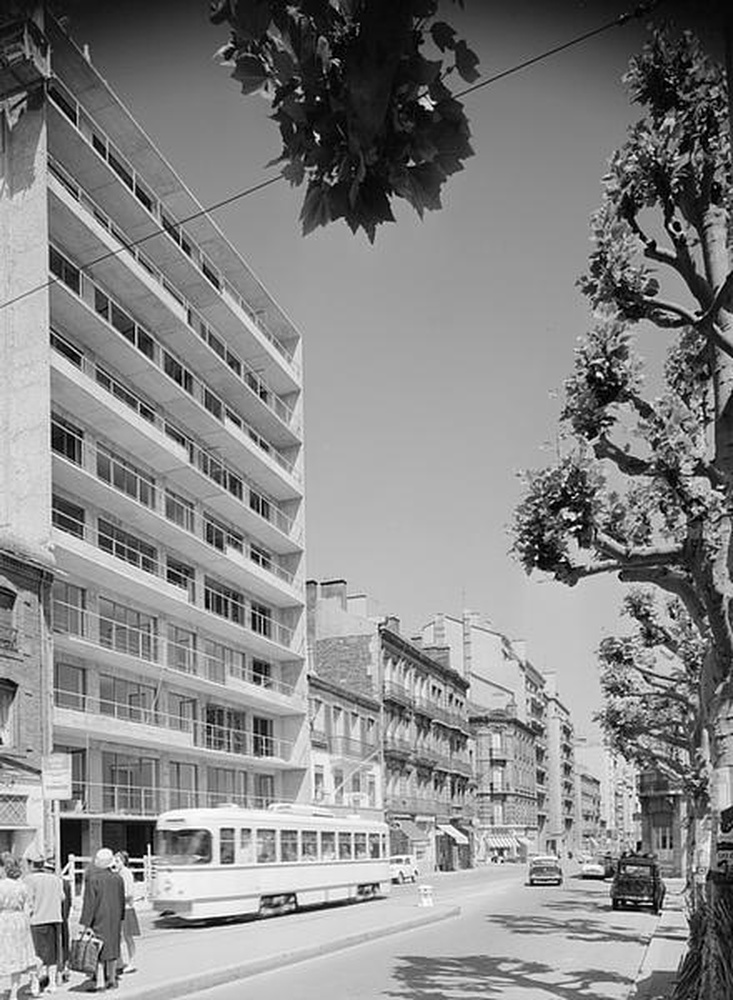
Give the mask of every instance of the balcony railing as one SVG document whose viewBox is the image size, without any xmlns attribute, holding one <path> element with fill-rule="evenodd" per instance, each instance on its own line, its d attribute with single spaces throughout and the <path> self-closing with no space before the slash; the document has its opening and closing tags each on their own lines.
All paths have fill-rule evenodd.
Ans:
<svg viewBox="0 0 733 1000">
<path fill-rule="evenodd" d="M 181 388 L 210 418 L 227 427 L 236 429 L 235 435 L 253 443 L 294 478 L 301 479 L 293 461 L 272 445 L 180 361 L 103 289 L 93 281 L 55 246 L 50 245 L 50 271 L 53 276 L 95 312 L 100 321 L 135 347 L 168 378 Z"/>
<path fill-rule="evenodd" d="M 136 173 L 131 165 L 122 162 L 123 158 L 117 152 L 104 133 L 78 103 L 67 88 L 55 81 L 48 91 L 49 97 L 96 153 L 117 175 L 135 196 L 159 227 L 154 235 L 165 232 L 198 268 L 225 301 L 230 300 L 243 312 L 254 326 L 274 347 L 297 373 L 298 369 L 293 357 L 293 353 L 269 328 L 261 314 L 254 310 L 204 255 L 177 223 L 150 192 L 146 184 Z"/>
<path fill-rule="evenodd" d="M 255 491 L 247 485 L 248 503 L 245 503 L 244 479 L 231 472 L 212 455 L 177 431 L 171 432 L 174 426 L 165 415 L 155 411 L 136 397 L 124 386 L 78 352 L 71 359 L 68 342 L 62 351 L 58 336 L 52 330 L 52 343 L 55 348 L 100 386 L 132 409 L 147 422 L 162 432 L 170 441 L 184 450 L 190 464 L 205 476 L 230 493 L 238 500 L 244 503 L 248 510 L 289 536 L 295 522 L 273 501 Z M 82 455 L 83 443 L 80 439 L 79 451 Z M 81 458 L 76 464 L 83 464 Z"/>
<path fill-rule="evenodd" d="M 330 735 L 330 752 L 334 755 L 364 760 L 371 756 L 378 756 L 378 747 L 363 740 L 339 735 Z"/>
<path fill-rule="evenodd" d="M 292 751 L 292 743 L 271 735 L 211 724 L 200 719 L 166 713 L 154 705 L 139 705 L 96 698 L 61 689 L 55 689 L 55 704 L 59 707 L 88 716 L 96 716 L 112 718 L 135 724 L 188 733 L 192 735 L 192 744 L 197 747 L 241 756 L 289 759 Z"/>
<path fill-rule="evenodd" d="M 67 172 L 53 157 L 49 156 L 49 169 L 66 190 L 119 244 L 121 249 L 133 257 L 156 282 L 185 310 L 187 322 L 214 354 L 218 356 L 254 395 L 284 423 L 298 434 L 303 430 L 294 420 L 294 409 L 284 402 L 258 373 L 226 346 L 223 339 L 215 333 L 214 328 L 203 320 L 200 314 L 137 246 L 131 245 L 130 241 L 91 197 Z"/>
<path fill-rule="evenodd" d="M 155 786 L 125 785 L 77 781 L 72 784 L 72 798 L 61 802 L 61 810 L 64 815 L 78 814 L 83 815 L 112 814 L 154 817 L 167 810 L 186 808 L 209 808 L 229 803 L 248 808 L 267 808 L 275 799 L 269 796 L 240 795 L 233 792 L 216 790 L 206 791 Z M 276 801 L 284 801 L 281 796 Z"/>
<path fill-rule="evenodd" d="M 157 620 L 151 617 L 150 624 L 144 627 L 136 626 L 95 613 L 79 606 L 53 599 L 53 628 L 56 633 L 78 637 L 101 649 L 110 650 L 181 673 L 192 675 L 230 689 L 229 679 L 250 684 L 253 690 L 266 690 L 290 697 L 295 693 L 295 686 L 263 675 L 249 667 L 249 659 L 246 668 L 233 667 L 232 662 L 226 662 L 188 643 L 179 643 L 157 633 Z M 198 637 L 192 632 L 192 641 Z"/>
<path fill-rule="evenodd" d="M 411 756 L 413 749 L 413 745 L 411 741 L 405 738 L 393 735 L 389 733 L 385 733 L 383 739 L 383 745 L 385 753 L 390 753 L 397 754 L 401 756 Z"/>
<path fill-rule="evenodd" d="M 397 702 L 400 704 L 408 706 L 412 705 L 414 700 L 412 693 L 403 685 L 390 680 L 383 681 L 383 694 L 385 699 L 389 699 Z"/>
</svg>

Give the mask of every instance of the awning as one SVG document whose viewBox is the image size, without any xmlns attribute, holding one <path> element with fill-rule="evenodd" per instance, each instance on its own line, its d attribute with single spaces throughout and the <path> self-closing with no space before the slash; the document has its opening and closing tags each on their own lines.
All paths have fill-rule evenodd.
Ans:
<svg viewBox="0 0 733 1000">
<path fill-rule="evenodd" d="M 454 827 L 449 825 L 445 825 L 437 824 L 437 829 L 452 838 L 457 844 L 468 844 L 468 837 Z"/>
<path fill-rule="evenodd" d="M 430 839 L 429 834 L 423 830 L 413 821 L 409 819 L 399 819 L 394 822 L 408 838 L 412 842 L 426 842 Z"/>
<path fill-rule="evenodd" d="M 488 834 L 481 837 L 484 845 L 491 848 L 501 848 L 514 849 L 518 846 L 516 838 L 506 835 L 494 835 Z"/>
</svg>

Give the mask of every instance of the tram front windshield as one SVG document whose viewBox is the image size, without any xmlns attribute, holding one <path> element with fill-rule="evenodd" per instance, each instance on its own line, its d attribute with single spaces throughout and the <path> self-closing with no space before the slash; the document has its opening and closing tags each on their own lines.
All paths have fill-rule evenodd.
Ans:
<svg viewBox="0 0 733 1000">
<path fill-rule="evenodd" d="M 173 865 L 202 864 L 210 863 L 212 858 L 212 837 L 210 831 L 203 829 L 158 829 L 157 834 L 156 855 L 161 863 Z"/>
</svg>

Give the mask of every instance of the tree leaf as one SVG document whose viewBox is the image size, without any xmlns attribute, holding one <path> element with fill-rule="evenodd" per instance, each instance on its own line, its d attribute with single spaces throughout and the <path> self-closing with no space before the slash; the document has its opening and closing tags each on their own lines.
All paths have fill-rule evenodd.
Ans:
<svg viewBox="0 0 733 1000">
<path fill-rule="evenodd" d="M 441 52 L 454 49 L 456 32 L 453 27 L 444 22 L 435 22 L 430 29 L 431 35 L 435 44 Z"/>
<path fill-rule="evenodd" d="M 479 79 L 480 75 L 477 69 L 479 60 L 475 53 L 471 50 L 463 40 L 459 40 L 455 46 L 456 69 L 465 82 L 472 83 Z"/>
</svg>

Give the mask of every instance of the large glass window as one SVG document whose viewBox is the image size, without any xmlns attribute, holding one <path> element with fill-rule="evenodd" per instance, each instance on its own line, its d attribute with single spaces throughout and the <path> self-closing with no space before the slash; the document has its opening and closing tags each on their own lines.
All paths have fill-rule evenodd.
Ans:
<svg viewBox="0 0 733 1000">
<path fill-rule="evenodd" d="M 158 830 L 156 837 L 156 855 L 164 865 L 205 864 L 210 863 L 212 858 L 211 834 L 208 830 L 200 829 L 183 829 L 179 830 Z"/>
<path fill-rule="evenodd" d="M 329 831 L 321 831 L 320 837 L 321 839 L 321 859 L 325 861 L 336 860 L 336 837 L 335 832 Z"/>
<path fill-rule="evenodd" d="M 277 861 L 276 835 L 276 829 L 258 829 L 256 833 L 257 839 L 257 859 L 258 863 L 273 863 Z"/>
<path fill-rule="evenodd" d="M 138 683 L 116 676 L 100 674 L 100 713 L 132 721 L 153 724 L 157 722 L 156 691 L 155 687 Z"/>
<path fill-rule="evenodd" d="M 18 732 L 17 713 L 17 685 L 12 681 L 0 678 L 0 747 L 10 747 L 16 745 Z"/>
<path fill-rule="evenodd" d="M 155 660 L 157 656 L 157 622 L 154 617 L 117 603 L 106 598 L 99 598 L 99 637 L 102 645 L 112 649 L 148 660 Z"/>
<path fill-rule="evenodd" d="M 220 844 L 219 857 L 220 864 L 225 865 L 230 864 L 234 864 L 235 856 L 235 832 L 234 828 L 222 827 L 219 832 L 219 840 Z"/>
<path fill-rule="evenodd" d="M 266 606 L 257 603 L 253 603 L 250 612 L 250 626 L 253 632 L 269 637 L 272 633 L 272 610 Z"/>
<path fill-rule="evenodd" d="M 305 861 L 318 861 L 318 833 L 314 830 L 304 830 L 301 832 L 302 844 L 302 859 Z"/>
<path fill-rule="evenodd" d="M 352 835 L 348 832 L 338 832 L 338 854 L 340 860 L 352 859 Z"/>
<path fill-rule="evenodd" d="M 169 623 L 167 630 L 167 643 L 166 660 L 168 666 L 186 673 L 196 673 L 196 633 Z"/>
<path fill-rule="evenodd" d="M 299 852 L 298 847 L 299 835 L 297 830 L 281 830 L 280 835 L 280 860 L 283 862 L 297 862 L 299 859 Z"/>
<path fill-rule="evenodd" d="M 49 247 L 49 262 L 51 273 L 60 280 L 78 295 L 81 290 L 81 275 L 80 270 L 76 267 L 53 247 Z"/>
<path fill-rule="evenodd" d="M 85 513 L 84 508 L 54 493 L 52 501 L 52 524 L 64 532 L 83 539 L 85 531 Z"/>
<path fill-rule="evenodd" d="M 236 801 L 237 796 L 236 787 L 237 772 L 233 769 L 211 767 L 207 768 L 207 786 L 210 806 L 215 806 L 221 803 Z"/>
<path fill-rule="evenodd" d="M 367 835 L 364 833 L 357 833 L 354 834 L 354 857 L 357 859 L 362 859 L 367 857 Z"/>
<path fill-rule="evenodd" d="M 171 727 L 179 730 L 188 732 L 192 731 L 195 723 L 197 710 L 197 700 L 191 696 L 179 694 L 175 692 L 169 692 L 168 697 L 168 716 Z"/>
<path fill-rule="evenodd" d="M 168 555 L 166 561 L 166 578 L 169 583 L 186 591 L 190 602 L 195 602 L 195 573 L 194 568 Z"/>
<path fill-rule="evenodd" d="M 103 785 L 103 811 L 118 813 L 156 815 L 160 810 L 160 801 L 158 791 L 158 762 L 155 758 L 135 757 L 131 755 L 103 752 L 102 757 Z"/>
<path fill-rule="evenodd" d="M 51 431 L 51 444 L 52 450 L 78 465 L 83 465 L 83 449 L 84 433 L 82 429 L 61 417 L 55 414 L 52 418 Z"/>
<path fill-rule="evenodd" d="M 142 504 L 150 508 L 154 508 L 156 488 L 154 479 L 104 446 L 97 445 L 97 473 L 98 477 Z"/>
<path fill-rule="evenodd" d="M 152 545 L 100 517 L 98 521 L 98 544 L 100 549 L 149 573 L 157 575 L 158 569 L 158 556 L 157 549 Z"/>
<path fill-rule="evenodd" d="M 195 764 L 185 762 L 171 761 L 169 773 L 170 799 L 170 808 L 191 808 L 197 806 L 197 769 Z"/>
<path fill-rule="evenodd" d="M 207 577 L 205 581 L 204 603 L 206 610 L 240 624 L 244 624 L 245 618 L 246 602 L 243 594 L 225 586 Z"/>
<path fill-rule="evenodd" d="M 186 530 L 193 533 L 195 530 L 195 511 L 194 504 L 186 499 L 170 490 L 166 490 L 165 497 L 165 516 L 167 518 Z"/>
<path fill-rule="evenodd" d="M 273 720 L 263 717 L 253 716 L 252 724 L 253 734 L 253 751 L 255 756 L 273 756 L 275 753 L 275 743 L 273 733 L 274 729 Z"/>
<path fill-rule="evenodd" d="M 54 703 L 61 708 L 68 708 L 84 712 L 86 705 L 86 670 L 82 667 L 70 664 L 56 662 L 54 666 Z"/>
<path fill-rule="evenodd" d="M 380 835 L 376 833 L 369 833 L 369 854 L 370 858 L 377 859 L 380 857 Z"/>
<path fill-rule="evenodd" d="M 85 635 L 85 622 L 86 594 L 85 590 L 75 585 L 55 580 L 52 591 L 53 623 L 54 631 L 66 634 L 81 636 Z"/>
</svg>

